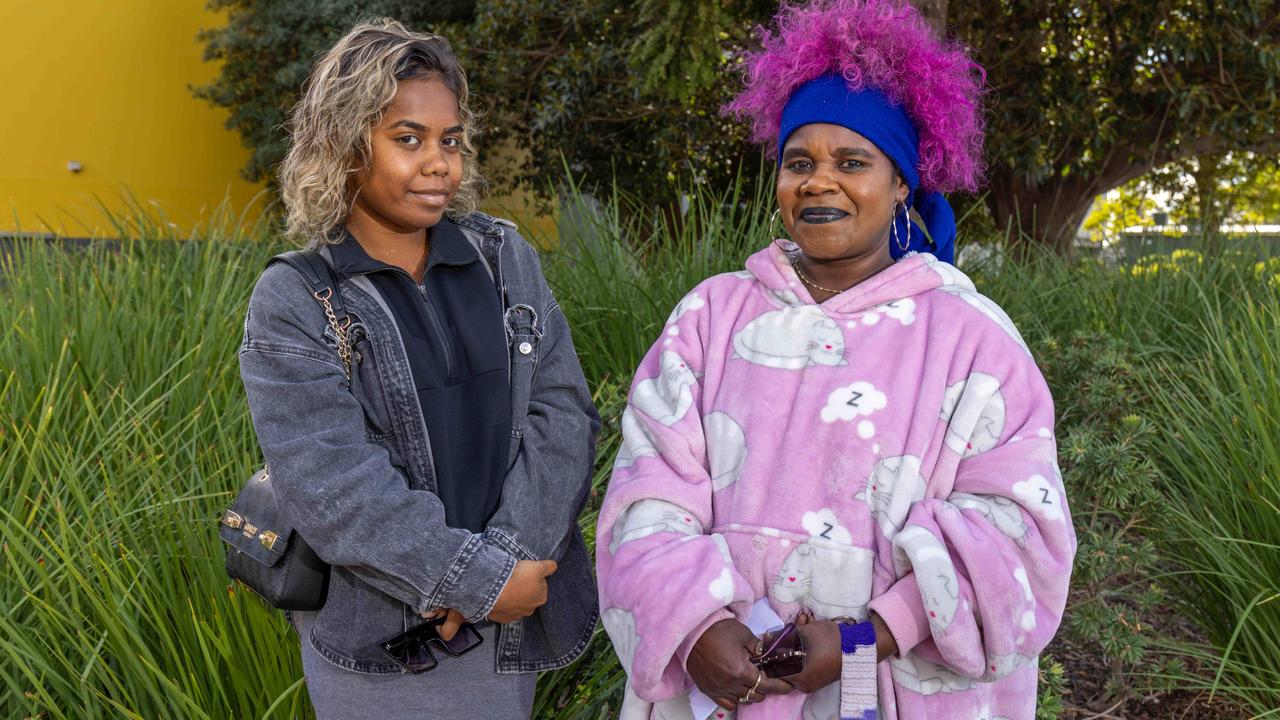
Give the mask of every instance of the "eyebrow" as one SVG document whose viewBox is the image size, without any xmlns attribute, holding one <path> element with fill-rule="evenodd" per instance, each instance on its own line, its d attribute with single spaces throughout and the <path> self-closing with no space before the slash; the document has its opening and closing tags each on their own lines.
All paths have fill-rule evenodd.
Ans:
<svg viewBox="0 0 1280 720">
<path fill-rule="evenodd" d="M 420 132 L 425 132 L 428 130 L 427 126 L 421 124 L 407 119 L 402 119 L 392 124 L 389 129 L 393 129 L 401 127 L 405 127 Z M 443 131 L 447 134 L 461 133 L 463 130 L 463 125 L 455 125 Z"/>
<path fill-rule="evenodd" d="M 859 147 L 843 147 L 835 150 L 833 154 L 838 157 L 851 156 L 870 159 L 874 159 L 874 155 L 869 150 Z M 809 154 L 805 148 L 797 147 L 785 149 L 782 158 L 784 162 L 794 157 L 804 157 Z"/>
<path fill-rule="evenodd" d="M 427 130 L 426 126 L 420 124 L 407 119 L 403 119 L 393 123 L 390 127 L 390 129 L 401 127 L 406 127 L 410 129 L 422 132 Z"/>
<path fill-rule="evenodd" d="M 869 150 L 859 147 L 843 147 L 837 149 L 834 154 L 837 156 L 853 156 L 871 159 L 875 157 Z"/>
</svg>

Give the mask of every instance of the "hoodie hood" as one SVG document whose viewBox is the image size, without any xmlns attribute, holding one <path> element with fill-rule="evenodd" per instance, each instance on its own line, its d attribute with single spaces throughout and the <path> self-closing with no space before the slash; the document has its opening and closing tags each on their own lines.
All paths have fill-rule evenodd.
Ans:
<svg viewBox="0 0 1280 720">
<path fill-rule="evenodd" d="M 937 289 L 952 292 L 975 292 L 974 284 L 959 270 L 927 253 L 919 253 L 904 257 L 882 271 L 822 303 L 823 312 L 830 315 L 850 315 L 881 305 Z M 801 252 L 795 243 L 788 241 L 776 241 L 749 257 L 745 268 L 773 296 L 786 305 L 809 305 L 815 303 L 807 287 L 797 275 L 791 261 Z"/>
</svg>

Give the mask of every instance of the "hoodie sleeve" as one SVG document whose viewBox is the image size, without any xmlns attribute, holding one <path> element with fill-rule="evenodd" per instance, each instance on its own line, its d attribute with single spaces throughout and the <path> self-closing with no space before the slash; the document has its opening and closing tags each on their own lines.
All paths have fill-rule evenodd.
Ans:
<svg viewBox="0 0 1280 720">
<path fill-rule="evenodd" d="M 705 629 L 709 622 L 730 616 L 730 607 L 744 614 L 752 599 L 749 584 L 734 567 L 724 537 L 711 533 L 713 484 L 709 472 L 702 422 L 701 385 L 705 356 L 700 338 L 705 337 L 707 312 L 697 289 L 681 301 L 658 342 L 647 353 L 635 375 L 622 421 L 623 441 L 597 523 L 597 564 L 603 624 L 638 696 L 655 703 L 689 690 L 683 664 L 695 632 Z"/>
<path fill-rule="evenodd" d="M 990 372 L 972 370 L 946 389 L 938 432 L 945 446 L 929 485 L 940 485 L 939 478 L 955 478 L 950 488 L 930 487 L 926 497 L 913 505 L 901 530 L 892 539 L 894 562 L 900 579 L 868 606 L 883 619 L 896 640 L 900 656 L 912 651 L 969 678 L 992 681 L 1031 663 L 1056 633 L 1065 605 L 1076 540 L 1057 463 L 1052 399 L 1041 374 L 1026 350 L 998 342 L 999 351 L 973 360 L 973 368 L 986 367 Z"/>
</svg>

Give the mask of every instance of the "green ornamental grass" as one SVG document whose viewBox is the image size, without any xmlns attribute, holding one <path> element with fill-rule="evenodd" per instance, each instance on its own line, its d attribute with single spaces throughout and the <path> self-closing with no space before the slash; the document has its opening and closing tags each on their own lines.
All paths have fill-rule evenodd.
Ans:
<svg viewBox="0 0 1280 720">
<path fill-rule="evenodd" d="M 1242 298 L 1229 309 L 1206 307 L 1202 329 L 1208 347 L 1202 355 L 1182 360 L 1170 359 L 1152 373 L 1153 392 L 1166 441 L 1158 460 L 1164 474 L 1167 552 L 1180 560 L 1181 571 L 1176 580 L 1186 612 L 1207 632 L 1211 650 L 1198 653 L 1214 673 L 1206 688 L 1238 697 L 1258 717 L 1280 717 L 1280 295 L 1270 292 Z"/>
<path fill-rule="evenodd" d="M 0 239 L 0 481 L 0 718 L 309 718 L 295 639 L 281 616 L 226 579 L 216 517 L 260 460 L 238 376 L 236 354 L 247 296 L 266 259 L 284 248 L 265 226 L 243 233 L 228 214 L 182 240 L 140 211 L 114 220 L 121 242 L 64 247 L 32 239 Z M 1187 687 L 1216 687 L 1261 714 L 1280 705 L 1279 589 L 1280 389 L 1277 385 L 1277 283 L 1250 262 L 1171 260 L 1150 271 L 1044 256 L 1013 264 L 997 252 L 967 266 L 981 289 L 1005 307 L 1033 346 L 1063 380 L 1058 413 L 1072 427 L 1101 423 L 1107 393 L 1120 386 L 1143 416 L 1131 427 L 1100 427 L 1067 473 L 1077 524 L 1138 511 L 1143 495 L 1114 489 L 1128 468 L 1145 468 L 1143 456 L 1111 450 L 1140 435 L 1158 466 L 1163 522 L 1140 527 L 1134 545 L 1150 542 L 1178 574 L 1159 580 L 1180 598 L 1211 644 L 1169 650 L 1207 660 L 1207 672 L 1178 680 Z M 680 297 L 706 276 L 735 269 L 770 237 L 770 196 L 694 194 L 683 218 L 648 219 L 623 197 L 597 203 L 574 192 L 556 246 L 544 253 L 545 270 L 570 322 L 585 371 L 605 421 L 593 490 L 581 523 L 589 538 L 618 440 L 618 422 L 631 374 Z M 616 717 L 624 678 L 603 632 L 598 632 L 583 661 L 540 679 L 536 718 Z M 1132 354 L 1118 361 L 1071 346 L 1082 338 L 1108 337 Z M 1045 709 L 1054 708 L 1066 669 L 1046 677 Z M 1081 380 L 1120 372 L 1123 385 Z"/>
</svg>

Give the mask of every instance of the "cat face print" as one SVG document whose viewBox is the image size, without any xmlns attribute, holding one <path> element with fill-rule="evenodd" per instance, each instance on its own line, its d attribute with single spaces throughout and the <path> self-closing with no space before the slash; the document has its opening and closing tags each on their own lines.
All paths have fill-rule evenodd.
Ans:
<svg viewBox="0 0 1280 720">
<path fill-rule="evenodd" d="M 844 336 L 838 325 L 814 305 L 799 305 L 766 312 L 750 322 L 733 337 L 735 356 L 757 365 L 781 369 L 796 370 L 817 365 L 824 366 L 846 366 Z"/>
<path fill-rule="evenodd" d="M 918 526 L 911 526 L 900 532 L 894 539 L 895 554 L 902 556 L 913 571 L 930 624 L 936 634 L 945 632 L 954 620 L 960 601 L 959 583 L 952 560 L 940 540 L 931 533 Z M 895 563 L 902 559 L 895 556 Z"/>
<path fill-rule="evenodd" d="M 811 584 L 812 566 L 811 557 L 814 552 L 812 545 L 804 543 L 790 553 L 779 570 L 774 586 L 773 594 L 776 599 L 785 602 L 799 603 L 808 595 Z"/>
<path fill-rule="evenodd" d="M 671 426 L 682 420 L 693 403 L 693 388 L 696 384 L 699 376 L 677 352 L 668 350 L 662 352 L 660 358 L 661 371 L 659 377 L 646 379 L 637 383 L 633 391 L 631 401 L 632 406 L 664 425 Z"/>
<path fill-rule="evenodd" d="M 657 452 L 653 436 L 642 421 L 638 419 L 632 408 L 628 406 L 623 412 L 621 419 L 622 439 L 622 444 L 614 463 L 615 469 L 632 467 L 637 459 L 644 457 L 656 457 Z"/>
<path fill-rule="evenodd" d="M 694 515 L 679 506 L 664 500 L 653 498 L 648 498 L 631 504 L 620 514 L 613 526 L 609 549 L 610 555 L 615 555 L 619 546 L 623 543 L 640 539 L 661 532 L 673 532 L 688 536 L 701 535 L 703 526 Z"/>
<path fill-rule="evenodd" d="M 998 443 L 1003 432 L 1006 418 L 1005 402 L 998 379 L 986 373 L 974 372 L 966 378 L 946 388 L 943 396 L 940 419 L 947 424 L 946 441 L 947 446 L 964 457 L 970 457 L 994 448 Z"/>
<path fill-rule="evenodd" d="M 1028 527 L 1017 504 L 1010 499 L 1002 496 L 955 492 L 947 499 L 951 504 L 963 510 L 972 510 L 978 512 L 990 523 L 1011 539 L 1020 547 L 1026 547 Z"/>
<path fill-rule="evenodd" d="M 870 507 L 872 516 L 886 538 L 891 540 L 901 529 L 913 504 L 925 498 L 926 481 L 920 473 L 921 459 L 915 456 L 905 455 L 881 459 L 874 465 L 865 488 L 859 497 Z"/>
<path fill-rule="evenodd" d="M 747 450 L 744 431 L 741 425 L 726 413 L 717 411 L 706 414 L 703 419 L 703 427 L 709 468 L 714 492 L 718 492 L 732 485 L 738 481 L 747 457 Z"/>
<path fill-rule="evenodd" d="M 1019 669 L 1029 666 L 1037 662 L 1038 658 L 1015 653 L 1013 654 L 988 657 L 987 662 L 982 680 L 988 682 L 1000 679 Z"/>
<path fill-rule="evenodd" d="M 950 670 L 943 666 L 919 658 L 909 652 L 905 657 L 891 656 L 889 660 L 893 679 L 897 684 L 922 695 L 957 692 L 970 689 L 974 684 L 971 680 Z"/>
<path fill-rule="evenodd" d="M 782 602 L 797 603 L 823 618 L 847 616 L 861 620 L 866 618 L 866 605 L 870 600 L 874 554 L 868 550 L 852 546 L 840 545 L 818 539 L 812 539 L 795 548 L 781 566 L 773 586 L 773 597 Z"/>
</svg>

